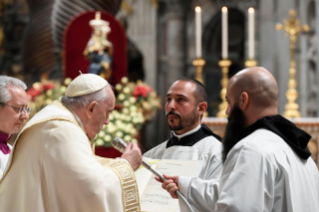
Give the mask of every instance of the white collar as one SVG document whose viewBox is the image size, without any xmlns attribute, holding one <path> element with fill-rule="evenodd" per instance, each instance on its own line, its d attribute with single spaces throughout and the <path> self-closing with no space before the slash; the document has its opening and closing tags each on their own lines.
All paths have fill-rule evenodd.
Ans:
<svg viewBox="0 0 319 212">
<path fill-rule="evenodd" d="M 201 128 L 201 124 L 198 125 L 198 126 L 191 130 L 183 134 L 179 135 L 178 135 L 173 131 L 172 130 L 172 134 L 180 140 L 181 138 L 196 132 L 197 131 Z"/>
<path fill-rule="evenodd" d="M 64 103 L 62 104 L 65 105 L 72 113 L 75 117 L 78 122 L 83 129 L 85 129 L 83 124 L 81 120 L 72 108 L 68 105 Z"/>
</svg>

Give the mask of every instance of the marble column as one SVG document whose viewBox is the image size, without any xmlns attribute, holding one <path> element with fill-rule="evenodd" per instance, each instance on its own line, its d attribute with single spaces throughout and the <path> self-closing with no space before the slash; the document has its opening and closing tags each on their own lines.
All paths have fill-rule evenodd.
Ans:
<svg viewBox="0 0 319 212">
<path fill-rule="evenodd" d="M 183 0 L 176 0 L 174 1 L 167 1 L 171 3 L 167 4 L 168 12 L 166 15 L 167 27 L 167 42 L 163 45 L 166 45 L 167 53 L 167 70 L 166 74 L 168 87 L 177 79 L 185 75 L 185 64 L 186 50 L 185 41 L 186 33 L 185 26 L 184 9 Z"/>
<path fill-rule="evenodd" d="M 308 98 L 307 83 L 308 70 L 307 49 L 308 49 L 307 44 L 307 36 L 305 33 L 301 33 L 299 38 L 300 42 L 299 44 L 300 52 L 300 57 L 299 61 L 300 65 L 300 69 L 298 70 L 297 71 L 297 82 L 299 85 L 299 99 L 300 105 L 299 103 L 300 108 L 301 116 L 306 118 L 307 114 L 307 110 L 308 106 L 307 102 Z M 306 24 L 307 18 L 307 5 L 309 4 L 309 0 L 301 0 L 299 4 L 299 12 L 298 10 L 300 20 L 300 24 L 302 25 Z"/>
<path fill-rule="evenodd" d="M 136 0 L 132 6 L 134 11 L 128 18 L 128 27 L 127 34 L 130 39 L 135 43 L 143 55 L 144 63 L 145 77 L 144 81 L 149 85 L 155 89 L 157 85 L 156 72 L 156 61 L 157 55 L 156 46 L 157 32 L 156 34 L 157 18 L 157 8 L 148 1 L 142 0 Z"/>
<path fill-rule="evenodd" d="M 260 61 L 258 61 L 259 65 L 264 67 L 268 70 L 278 79 L 278 75 L 275 71 L 275 60 L 276 44 L 275 43 L 276 33 L 274 15 L 274 1 L 261 1 L 260 4 L 260 28 L 259 26 L 260 32 L 260 49 L 258 49 L 258 50 L 260 54 Z"/>
</svg>

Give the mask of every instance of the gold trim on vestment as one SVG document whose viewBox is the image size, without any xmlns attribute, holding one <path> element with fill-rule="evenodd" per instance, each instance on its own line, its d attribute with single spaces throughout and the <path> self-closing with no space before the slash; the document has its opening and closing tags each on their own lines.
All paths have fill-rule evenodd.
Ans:
<svg viewBox="0 0 319 212">
<path fill-rule="evenodd" d="M 100 162 L 103 167 L 110 168 L 114 171 L 118 177 L 120 181 L 122 188 L 122 192 L 123 208 L 124 212 L 140 212 L 140 204 L 139 193 L 134 172 L 128 163 L 123 160 L 117 159 L 112 159 L 96 156 L 97 160 Z"/>
</svg>

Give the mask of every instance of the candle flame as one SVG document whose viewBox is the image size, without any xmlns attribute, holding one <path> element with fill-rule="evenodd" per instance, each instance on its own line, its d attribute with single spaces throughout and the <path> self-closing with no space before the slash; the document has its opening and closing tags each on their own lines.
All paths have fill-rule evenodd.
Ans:
<svg viewBox="0 0 319 212">
<path fill-rule="evenodd" d="M 254 13 L 254 8 L 250 7 L 248 10 L 249 13 Z"/>
<path fill-rule="evenodd" d="M 226 13 L 228 11 L 227 7 L 223 6 L 225 7 L 222 7 L 222 12 Z"/>
<path fill-rule="evenodd" d="M 197 6 L 196 8 L 195 6 L 195 12 L 201 12 L 201 7 Z"/>
</svg>

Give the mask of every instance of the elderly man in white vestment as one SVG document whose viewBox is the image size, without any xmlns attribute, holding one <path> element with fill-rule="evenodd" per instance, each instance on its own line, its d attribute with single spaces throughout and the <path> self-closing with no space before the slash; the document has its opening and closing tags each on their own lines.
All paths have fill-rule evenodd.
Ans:
<svg viewBox="0 0 319 212">
<path fill-rule="evenodd" d="M 221 138 L 215 134 L 205 125 L 201 123 L 201 119 L 207 108 L 207 96 L 204 85 L 197 80 L 190 78 L 183 78 L 174 82 L 169 89 L 166 96 L 165 112 L 168 125 L 172 132 L 171 138 L 143 154 L 143 156 L 155 159 L 195 160 L 199 160 L 203 161 L 203 166 L 198 176 L 203 179 L 212 179 L 219 180 L 222 169 L 222 143 L 220 142 Z"/>
<path fill-rule="evenodd" d="M 115 103 L 115 98 L 111 87 L 105 79 L 93 74 L 82 74 L 70 83 L 61 102 L 56 101 L 44 108 L 31 119 L 19 134 L 15 144 L 5 172 L 0 184 L 0 212 L 86 212 L 90 211 L 103 212 L 140 211 L 138 192 L 134 172 L 141 164 L 141 153 L 136 144 L 129 144 L 122 156 L 123 159 L 106 159 L 95 157 L 93 150 L 93 138 L 102 128 L 104 124 L 108 124 L 109 113 L 113 110 Z"/>
<path fill-rule="evenodd" d="M 204 180 L 197 178 L 193 178 L 174 176 L 166 176 L 167 180 L 161 186 L 168 191 L 172 197 L 176 198 L 175 190 L 179 189 L 186 197 L 195 211 L 225 211 L 258 212 L 262 211 L 269 212 L 319 212 L 319 174 L 316 166 L 307 147 L 310 137 L 307 133 L 296 127 L 293 123 L 279 115 L 277 111 L 278 101 L 278 86 L 275 79 L 268 71 L 261 67 L 254 67 L 239 72 L 231 78 L 227 86 L 226 98 L 228 102 L 228 107 L 226 112 L 229 116 L 223 143 L 223 157 L 224 165 L 220 182 L 213 180 Z"/>
<path fill-rule="evenodd" d="M 24 120 L 29 119 L 29 115 L 32 109 L 27 108 L 28 100 L 27 95 L 25 91 L 27 88 L 26 84 L 20 80 L 12 77 L 6 76 L 0 76 L 0 179 L 1 179 L 7 163 L 9 158 L 12 147 L 8 142 L 10 138 L 13 133 L 18 133 L 23 125 Z"/>
</svg>

